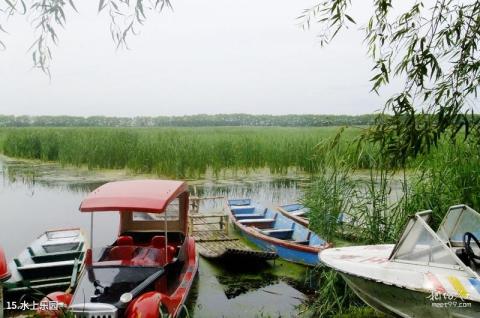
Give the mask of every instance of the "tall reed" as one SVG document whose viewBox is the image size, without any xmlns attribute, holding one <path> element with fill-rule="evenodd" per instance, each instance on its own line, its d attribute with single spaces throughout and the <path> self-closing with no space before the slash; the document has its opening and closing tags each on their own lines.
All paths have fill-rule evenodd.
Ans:
<svg viewBox="0 0 480 318">
<path fill-rule="evenodd" d="M 290 128 L 216 127 L 214 128 L 8 128 L 0 129 L 0 140 L 3 153 L 13 157 L 57 161 L 63 164 L 85 165 L 91 168 L 129 169 L 137 173 L 151 173 L 163 176 L 197 178 L 210 170 L 217 175 L 226 170 L 243 171 L 266 168 L 272 173 L 283 174 L 292 168 L 308 173 L 316 173 L 319 159 L 314 157 L 315 147 L 320 141 L 330 136 L 335 132 L 336 128 Z M 351 128 L 347 133 L 352 137 L 359 132 Z"/>
<path fill-rule="evenodd" d="M 337 236 L 342 236 L 343 224 L 363 229 L 360 234 L 356 234 L 354 239 L 363 242 L 383 242 L 391 240 L 395 234 L 399 205 L 399 201 L 392 200 L 392 189 L 397 179 L 394 171 L 382 161 L 377 149 L 359 139 L 350 139 L 346 142 L 342 142 L 343 130 L 337 135 L 325 141 L 316 148 L 322 159 L 319 163 L 318 172 L 301 201 L 311 209 L 310 218 L 310 227 L 328 239 L 333 239 Z M 366 170 L 361 170 L 357 167 L 365 166 L 371 167 Z"/>
</svg>

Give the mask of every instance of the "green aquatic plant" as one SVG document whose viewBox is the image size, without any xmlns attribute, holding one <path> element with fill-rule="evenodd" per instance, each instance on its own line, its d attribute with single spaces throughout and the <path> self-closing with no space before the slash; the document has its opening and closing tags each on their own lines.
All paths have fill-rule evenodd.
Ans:
<svg viewBox="0 0 480 318">
<path fill-rule="evenodd" d="M 315 268 L 318 288 L 312 302 L 303 304 L 300 309 L 303 317 L 313 317 L 324 318 L 331 317 L 348 312 L 353 308 L 357 308 L 360 306 L 364 306 L 362 302 L 346 284 L 339 274 L 334 271 L 322 266 Z"/>
<path fill-rule="evenodd" d="M 352 306 L 348 308 L 348 309 L 341 313 L 337 314 L 334 315 L 333 318 L 387 318 L 388 316 L 375 310 L 370 307 L 364 306 L 356 307 L 358 306 Z"/>
<path fill-rule="evenodd" d="M 316 149 L 323 160 L 319 161 L 318 173 L 308 187 L 301 201 L 311 210 L 310 216 L 310 228 L 329 240 L 333 240 L 337 237 L 344 239 L 351 239 L 364 242 L 389 242 L 396 232 L 397 218 L 401 218 L 402 214 L 398 212 L 400 201 L 392 200 L 392 189 L 396 181 L 395 172 L 390 166 L 385 164 L 376 148 L 360 138 L 345 137 L 341 131 L 336 135 L 326 140 Z M 369 166 L 369 170 L 359 170 L 365 165 Z M 361 227 L 361 231 L 355 230 Z"/>
<path fill-rule="evenodd" d="M 421 210 L 431 209 L 433 212 L 433 217 L 434 225 L 438 225 L 443 218 L 449 207 L 455 204 L 466 204 L 477 210 L 480 210 L 480 199 L 478 196 L 480 189 L 480 151 L 479 146 L 476 142 L 468 141 L 458 141 L 455 146 L 448 147 L 444 145 L 441 151 L 433 151 L 430 156 L 421 162 L 410 178 L 405 209 L 410 213 Z"/>
<path fill-rule="evenodd" d="M 203 127 L 201 128 L 6 128 L 0 129 L 0 139 L 2 152 L 7 156 L 48 161 L 56 161 L 66 165 L 85 166 L 94 169 L 128 169 L 135 173 L 150 173 L 162 176 L 181 178 L 198 178 L 210 171 L 217 176 L 226 171 L 237 171 L 248 172 L 258 169 L 266 169 L 275 174 L 285 174 L 292 169 L 312 174 L 318 172 L 319 163 L 323 160 L 316 150 L 316 144 L 333 135 L 338 128 L 295 128 L 265 127 L 261 128 L 243 127 Z M 359 130 L 351 128 L 346 133 L 351 139 L 358 134 Z"/>
</svg>

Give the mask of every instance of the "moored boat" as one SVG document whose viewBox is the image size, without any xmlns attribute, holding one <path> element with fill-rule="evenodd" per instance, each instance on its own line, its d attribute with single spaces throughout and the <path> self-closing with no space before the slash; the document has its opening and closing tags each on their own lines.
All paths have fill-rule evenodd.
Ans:
<svg viewBox="0 0 480 318">
<path fill-rule="evenodd" d="M 0 246 L 0 318 L 3 318 L 3 282 L 4 282 L 9 279 L 11 275 L 8 268 L 6 258 L 3 250 Z"/>
<path fill-rule="evenodd" d="M 35 291 L 46 293 L 52 290 L 66 290 L 74 285 L 76 277 L 82 269 L 84 259 L 87 246 L 84 235 L 80 229 L 76 228 L 64 229 L 47 231 L 41 235 L 16 257 L 9 263 L 9 267 L 11 275 L 10 279 L 5 283 L 5 293 L 8 298 L 20 295 L 28 295 Z"/>
<path fill-rule="evenodd" d="M 309 225 L 309 208 L 308 208 L 301 204 L 297 203 L 292 203 L 294 204 L 288 204 L 280 206 L 276 208 L 285 216 L 306 227 L 310 226 Z"/>
<path fill-rule="evenodd" d="M 480 214 L 465 205 L 458 205 L 450 208 L 436 233 L 428 224 L 432 211 L 419 212 L 410 218 L 397 244 L 343 247 L 322 251 L 319 255 L 321 261 L 339 273 L 358 296 L 373 308 L 385 313 L 402 317 L 480 317 L 480 241 Z"/>
<path fill-rule="evenodd" d="M 233 235 L 229 229 L 228 218 L 228 214 L 225 208 L 227 199 L 221 195 L 214 197 L 196 197 L 190 198 L 190 202 L 193 208 L 191 213 L 189 213 L 190 223 L 190 232 L 196 243 L 196 247 L 200 255 L 208 259 L 232 263 L 248 260 L 254 262 L 259 262 L 276 259 L 278 255 L 274 252 L 266 251 L 255 249 L 248 245 L 236 235 Z M 210 203 L 211 206 L 215 206 L 215 201 L 220 201 L 221 211 L 200 211 L 200 201 Z"/>
<path fill-rule="evenodd" d="M 9 270 L 8 267 L 5 254 L 2 248 L 0 246 L 0 283 L 4 282 L 9 279 L 11 275 Z"/>
<path fill-rule="evenodd" d="M 269 208 L 265 208 L 249 199 L 241 199 L 239 200 L 228 200 L 229 209 L 231 220 L 236 228 L 249 240 L 265 251 L 272 251 L 277 253 L 279 257 L 293 262 L 311 266 L 315 266 L 318 262 L 318 253 L 322 250 L 331 247 L 331 243 L 327 242 L 304 226 L 293 221 L 274 209 Z"/>
<path fill-rule="evenodd" d="M 88 318 L 99 317 L 178 317 L 181 313 L 198 269 L 198 256 L 195 249 L 195 241 L 188 233 L 188 187 L 186 182 L 157 180 L 134 180 L 126 181 L 110 182 L 96 189 L 83 200 L 80 206 L 80 212 L 93 213 L 113 211 L 119 213 L 120 217 L 119 235 L 111 245 L 88 250 L 84 270 L 80 277 L 74 294 L 60 293 L 49 294 L 43 301 L 61 301 L 67 305 L 67 309 L 76 317 Z M 52 314 L 39 311 L 39 314 Z M 61 312 L 57 312 L 56 316 L 61 316 Z"/>
</svg>

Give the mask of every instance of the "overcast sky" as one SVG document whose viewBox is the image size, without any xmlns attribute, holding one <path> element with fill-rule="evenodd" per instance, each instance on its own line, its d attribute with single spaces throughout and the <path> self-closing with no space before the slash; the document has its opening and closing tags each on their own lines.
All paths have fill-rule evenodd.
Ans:
<svg viewBox="0 0 480 318">
<path fill-rule="evenodd" d="M 385 91 L 381 97 L 369 92 L 372 63 L 366 56 L 362 42 L 363 33 L 355 28 L 345 33 L 326 48 L 320 47 L 315 30 L 305 31 L 300 28 L 296 19 L 304 9 L 316 2 L 309 0 L 235 0 L 172 0 L 174 11 L 166 10 L 159 14 L 152 14 L 138 36 L 129 39 L 130 50 L 115 50 L 109 31 L 109 20 L 106 12 L 97 15 L 97 1 L 76 1 L 80 13 L 68 12 L 66 29 L 60 33 L 60 44 L 53 50 L 52 80 L 32 68 L 31 54 L 26 51 L 33 40 L 33 32 L 25 17 L 14 18 L 7 26 L 9 35 L 1 35 L 8 49 L 0 54 L 0 113 L 20 115 L 76 115 L 143 116 L 230 113 L 275 114 L 355 114 L 370 113 L 379 109 L 390 91 Z M 354 10 L 360 21 L 364 20 L 369 9 L 362 1 Z"/>
</svg>

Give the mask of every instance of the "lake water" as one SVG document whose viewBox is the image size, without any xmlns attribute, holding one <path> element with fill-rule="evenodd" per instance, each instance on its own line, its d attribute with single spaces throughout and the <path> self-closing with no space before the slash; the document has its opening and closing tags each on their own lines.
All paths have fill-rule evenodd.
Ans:
<svg viewBox="0 0 480 318">
<path fill-rule="evenodd" d="M 11 160 L 2 156 L 0 160 L 0 172 L 2 176 L 0 186 L 0 243 L 10 260 L 43 232 L 50 229 L 73 227 L 82 227 L 88 234 L 90 226 L 90 215 L 78 212 L 78 205 L 88 192 L 107 181 L 137 177 L 121 171 L 89 171 L 85 169 L 63 168 L 56 164 L 44 164 Z M 309 289 L 302 282 L 308 274 L 303 267 L 279 261 L 262 265 L 254 264 L 244 264 L 240 267 L 229 264 L 220 264 L 201 259 L 199 273 L 188 306 L 193 317 L 297 317 L 297 305 L 306 299 L 304 292 Z M 231 198 L 249 197 L 267 204 L 292 202 L 299 198 L 302 192 L 302 188 L 308 180 L 304 178 L 288 179 L 279 179 L 266 176 L 221 180 L 197 180 L 189 182 L 191 189 L 201 196 L 225 195 Z M 95 215 L 94 246 L 101 246 L 109 244 L 115 239 L 118 229 L 118 214 L 100 213 Z"/>
</svg>

